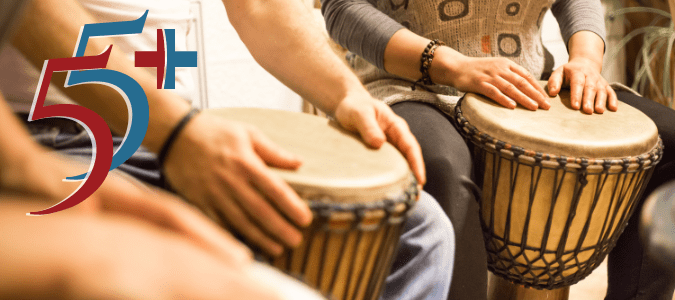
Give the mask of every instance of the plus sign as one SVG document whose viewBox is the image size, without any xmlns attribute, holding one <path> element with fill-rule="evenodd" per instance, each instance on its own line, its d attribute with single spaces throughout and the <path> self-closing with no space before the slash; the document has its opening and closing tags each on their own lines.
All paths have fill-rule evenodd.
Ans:
<svg viewBox="0 0 675 300">
<path fill-rule="evenodd" d="M 175 67 L 197 67 L 197 51 L 175 51 L 175 29 L 157 29 L 157 51 L 136 51 L 135 56 L 135 67 L 157 67 L 157 88 L 162 89 L 162 80 L 164 77 L 164 72 L 166 67 L 166 78 L 163 87 L 165 89 L 175 89 Z"/>
<path fill-rule="evenodd" d="M 135 51 L 135 67 L 157 67 L 157 89 L 162 89 L 162 82 L 164 78 L 165 64 L 165 54 L 164 35 L 162 29 L 157 29 L 157 51 Z"/>
</svg>

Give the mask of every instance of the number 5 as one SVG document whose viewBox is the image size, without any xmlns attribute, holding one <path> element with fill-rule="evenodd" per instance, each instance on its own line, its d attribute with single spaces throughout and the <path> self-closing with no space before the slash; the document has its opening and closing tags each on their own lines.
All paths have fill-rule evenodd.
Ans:
<svg viewBox="0 0 675 300">
<path fill-rule="evenodd" d="M 61 104 L 44 106 L 45 99 L 53 72 L 101 68 L 106 68 L 112 47 L 110 46 L 107 51 L 97 56 L 52 59 L 45 61 L 38 87 L 39 92 L 35 97 L 28 121 L 32 121 L 47 118 L 64 118 L 74 120 L 84 127 L 92 138 L 93 153 L 94 157 L 85 179 L 75 192 L 57 204 L 45 210 L 29 213 L 29 215 L 44 215 L 64 210 L 79 204 L 96 191 L 107 177 L 112 159 L 112 138 L 109 127 L 101 117 L 91 110 L 80 106 L 69 104 Z"/>
<path fill-rule="evenodd" d="M 66 87 L 80 84 L 93 83 L 102 84 L 113 88 L 124 97 L 129 112 L 127 130 L 120 146 L 114 154 L 110 168 L 111 171 L 119 166 L 131 157 L 141 145 L 147 131 L 149 120 L 149 107 L 146 94 L 138 83 L 132 78 L 125 74 L 112 70 L 102 70 L 74 71 L 69 73 L 66 82 Z M 118 22 L 88 24 L 84 25 L 80 34 L 79 41 L 74 53 L 74 57 L 83 57 L 89 38 L 93 37 L 127 35 L 132 34 L 137 34 L 142 32 L 148 12 L 148 9 L 138 20 Z M 70 180 L 84 180 L 86 173 L 66 178 Z"/>
</svg>

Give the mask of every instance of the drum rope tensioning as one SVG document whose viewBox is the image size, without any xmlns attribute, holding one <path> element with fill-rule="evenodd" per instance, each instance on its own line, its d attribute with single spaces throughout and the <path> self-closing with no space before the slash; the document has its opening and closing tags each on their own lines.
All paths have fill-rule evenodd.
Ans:
<svg viewBox="0 0 675 300">
<path fill-rule="evenodd" d="M 482 187 L 482 194 L 480 216 L 488 258 L 488 270 L 510 282 L 539 289 L 553 289 L 567 287 L 586 277 L 598 266 L 613 247 L 626 225 L 656 164 L 661 158 L 663 145 L 655 130 L 648 126 L 645 134 L 655 136 L 638 139 L 635 144 L 651 143 L 649 150 L 631 149 L 628 156 L 590 156 L 593 151 L 601 152 L 623 142 L 609 142 L 606 148 L 602 140 L 596 144 L 590 139 L 581 142 L 580 150 L 568 149 L 570 145 L 548 145 L 547 140 L 563 139 L 581 129 L 594 130 L 584 122 L 592 122 L 594 117 L 599 122 L 606 122 L 608 117 L 592 116 L 569 112 L 556 97 L 550 112 L 540 110 L 535 112 L 513 111 L 490 104 L 488 99 L 469 94 L 456 105 L 455 124 L 466 139 L 471 142 L 477 177 L 477 184 Z M 566 115 L 551 122 L 562 124 L 560 137 L 547 131 L 536 136 L 522 138 L 527 147 L 516 145 L 518 137 L 507 142 L 492 135 L 514 135 L 512 128 L 491 124 L 512 121 L 499 116 L 513 114 L 521 124 L 514 127 L 526 128 L 527 123 L 521 118 L 538 115 L 543 119 L 561 111 Z M 530 126 L 551 126 L 559 124 L 538 124 L 535 119 Z M 622 110 L 630 112 L 630 107 L 623 105 L 616 114 Z M 463 108 L 468 106 L 471 114 L 469 118 Z M 488 111 L 486 116 L 475 117 L 484 110 Z M 553 154 L 556 147 L 564 150 Z M 485 122 L 490 124 L 471 124 Z M 573 155 L 576 150 L 580 155 Z"/>
</svg>

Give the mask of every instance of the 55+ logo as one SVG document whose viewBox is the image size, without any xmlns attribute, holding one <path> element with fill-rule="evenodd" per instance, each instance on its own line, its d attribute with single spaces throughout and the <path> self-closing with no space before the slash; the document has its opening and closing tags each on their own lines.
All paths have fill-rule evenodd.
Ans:
<svg viewBox="0 0 675 300">
<path fill-rule="evenodd" d="M 131 77 L 118 71 L 106 69 L 112 48 L 112 44 L 101 54 L 94 56 L 83 56 L 89 38 L 140 34 L 143 30 L 148 13 L 147 9 L 139 19 L 119 22 L 85 24 L 81 30 L 73 57 L 50 59 L 45 61 L 28 120 L 32 121 L 47 118 L 65 118 L 78 122 L 88 133 L 92 142 L 93 157 L 87 173 L 66 178 L 67 181 L 83 181 L 72 194 L 53 206 L 41 211 L 27 213 L 30 215 L 45 215 L 68 209 L 80 203 L 93 194 L 101 185 L 109 173 L 130 158 L 141 145 L 147 131 L 149 120 L 149 107 L 147 97 L 141 86 Z M 115 153 L 113 153 L 112 135 L 108 126 L 100 116 L 87 108 L 72 104 L 57 104 L 44 106 L 49 85 L 53 72 L 68 72 L 65 87 L 86 84 L 102 84 L 113 88 L 124 98 L 128 109 L 129 123 L 122 143 Z M 175 67 L 197 67 L 197 51 L 175 51 L 175 29 L 157 29 L 157 49 L 153 51 L 135 51 L 135 67 L 155 67 L 157 71 L 157 89 L 175 89 Z"/>
</svg>

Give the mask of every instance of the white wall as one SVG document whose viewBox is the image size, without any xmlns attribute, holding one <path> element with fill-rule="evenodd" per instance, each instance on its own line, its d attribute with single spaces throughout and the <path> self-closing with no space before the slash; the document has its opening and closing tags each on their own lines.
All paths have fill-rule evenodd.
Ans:
<svg viewBox="0 0 675 300">
<path fill-rule="evenodd" d="M 209 107 L 264 107 L 295 111 L 301 111 L 301 101 L 300 97 L 282 84 L 258 65 L 249 53 L 228 20 L 223 4 L 220 0 L 202 0 L 204 25 L 206 69 L 208 81 L 208 89 Z"/>
</svg>

